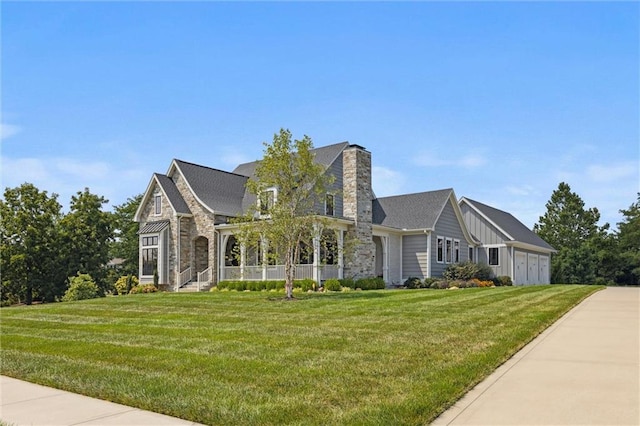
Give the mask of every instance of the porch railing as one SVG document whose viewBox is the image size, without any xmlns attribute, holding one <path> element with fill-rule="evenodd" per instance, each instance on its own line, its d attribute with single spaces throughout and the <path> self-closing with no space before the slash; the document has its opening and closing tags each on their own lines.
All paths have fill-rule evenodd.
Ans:
<svg viewBox="0 0 640 426">
<path fill-rule="evenodd" d="M 191 267 L 189 267 L 183 271 L 179 274 L 179 280 L 178 287 L 181 287 L 186 284 L 192 280 L 192 272 Z"/>
<path fill-rule="evenodd" d="M 207 285 L 211 282 L 212 272 L 212 268 L 210 267 L 201 272 L 197 273 L 197 279 L 198 291 L 200 291 L 202 285 L 206 286 Z"/>
<path fill-rule="evenodd" d="M 265 268 L 262 266 L 247 266 L 243 268 L 236 266 L 227 266 L 223 267 L 224 280 L 264 280 L 285 280 L 285 274 L 284 265 L 270 265 L 266 267 L 266 276 L 264 276 Z M 324 280 L 339 277 L 339 265 L 324 265 L 318 267 L 319 279 Z M 296 279 L 313 279 L 314 267 L 312 264 L 295 264 L 296 272 Z"/>
</svg>

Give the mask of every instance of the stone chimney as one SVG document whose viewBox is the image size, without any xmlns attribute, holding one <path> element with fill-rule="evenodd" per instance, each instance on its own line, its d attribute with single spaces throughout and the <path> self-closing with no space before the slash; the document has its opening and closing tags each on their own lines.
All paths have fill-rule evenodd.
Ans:
<svg viewBox="0 0 640 426">
<path fill-rule="evenodd" d="M 345 253 L 344 276 L 348 278 L 366 278 L 374 276 L 375 246 L 373 242 L 372 219 L 372 200 L 371 153 L 359 145 L 351 145 L 343 151 L 343 213 L 344 217 L 354 220 L 355 224 L 347 233 L 349 253 Z"/>
</svg>

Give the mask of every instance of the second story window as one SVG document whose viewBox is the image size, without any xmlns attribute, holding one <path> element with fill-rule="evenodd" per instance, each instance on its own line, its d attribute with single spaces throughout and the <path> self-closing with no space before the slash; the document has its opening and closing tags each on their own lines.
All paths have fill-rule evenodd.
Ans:
<svg viewBox="0 0 640 426">
<path fill-rule="evenodd" d="M 275 189 L 270 189 L 265 191 L 260 194 L 259 201 L 259 210 L 261 215 L 269 215 L 270 210 L 274 207 L 275 202 L 276 198 Z"/>
<path fill-rule="evenodd" d="M 154 214 L 157 215 L 161 215 L 162 211 L 162 198 L 160 194 L 156 194 L 154 197 Z"/>
<path fill-rule="evenodd" d="M 328 194 L 326 195 L 325 204 L 325 214 L 328 216 L 334 216 L 335 214 L 334 205 L 335 207 L 335 202 L 334 195 L 332 194 Z"/>
</svg>

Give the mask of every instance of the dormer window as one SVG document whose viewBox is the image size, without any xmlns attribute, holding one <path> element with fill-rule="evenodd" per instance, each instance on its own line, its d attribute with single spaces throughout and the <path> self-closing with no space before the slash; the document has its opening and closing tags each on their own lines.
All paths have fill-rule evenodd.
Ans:
<svg viewBox="0 0 640 426">
<path fill-rule="evenodd" d="M 259 201 L 259 208 L 260 214 L 264 216 L 269 215 L 270 210 L 273 208 L 276 200 L 276 189 L 269 189 L 264 191 L 260 194 Z"/>
<path fill-rule="evenodd" d="M 162 198 L 161 194 L 158 194 L 154 195 L 154 213 L 156 216 L 161 215 L 162 211 Z"/>
<path fill-rule="evenodd" d="M 326 194 L 325 203 L 325 214 L 328 216 L 334 216 L 335 212 L 334 208 L 335 204 L 334 194 Z"/>
</svg>

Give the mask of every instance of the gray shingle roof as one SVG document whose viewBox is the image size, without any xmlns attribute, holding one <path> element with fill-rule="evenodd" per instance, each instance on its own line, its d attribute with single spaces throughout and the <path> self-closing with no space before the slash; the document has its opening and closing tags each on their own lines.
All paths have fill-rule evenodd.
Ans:
<svg viewBox="0 0 640 426">
<path fill-rule="evenodd" d="M 316 163 L 324 165 L 325 167 L 329 167 L 349 144 L 349 142 L 343 142 L 335 144 L 313 149 L 312 152 L 314 156 Z M 256 167 L 258 162 L 254 160 L 254 162 L 245 163 L 238 166 L 233 172 L 233 173 L 249 177 L 254 177 Z"/>
<path fill-rule="evenodd" d="M 534 232 L 528 228 L 521 222 L 509 213 L 470 199 L 465 197 L 463 200 L 474 207 L 484 215 L 491 221 L 511 237 L 513 242 L 519 242 L 541 247 L 550 250 L 556 250 Z"/>
<path fill-rule="evenodd" d="M 160 221 L 150 222 L 144 225 L 138 232 L 138 234 L 143 234 L 156 233 L 161 231 L 168 227 L 170 222 L 167 220 L 164 220 Z"/>
<path fill-rule="evenodd" d="M 195 196 L 209 208 L 218 213 L 226 215 L 236 215 L 242 212 L 242 203 L 245 193 L 245 185 L 247 181 L 247 177 L 179 160 L 174 160 L 177 166 L 193 191 Z"/>
<path fill-rule="evenodd" d="M 451 189 L 440 190 L 379 198 L 373 200 L 373 223 L 376 224 L 401 229 L 424 229 L 428 228 L 433 229 L 439 216 L 447 202 L 453 190 Z"/>
<path fill-rule="evenodd" d="M 171 205 L 177 214 L 191 214 L 191 211 L 178 190 L 174 182 L 167 176 L 156 173 L 154 175 L 157 181 L 166 195 Z"/>
</svg>

